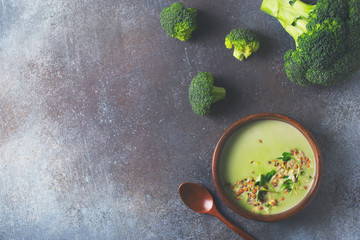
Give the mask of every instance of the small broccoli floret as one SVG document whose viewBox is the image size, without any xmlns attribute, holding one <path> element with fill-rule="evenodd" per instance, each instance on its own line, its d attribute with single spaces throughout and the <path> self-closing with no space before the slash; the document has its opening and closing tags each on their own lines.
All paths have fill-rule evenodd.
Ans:
<svg viewBox="0 0 360 240">
<path fill-rule="evenodd" d="M 162 28 L 164 29 L 169 36 L 176 38 L 182 41 L 187 41 L 191 36 L 191 34 L 197 27 L 196 21 L 197 11 L 195 8 L 191 8 L 185 9 L 181 2 L 177 2 L 168 7 L 163 9 L 160 15 L 160 20 Z"/>
<path fill-rule="evenodd" d="M 261 10 L 278 19 L 284 29 L 294 38 L 296 46 L 296 50 L 291 49 L 287 51 L 284 57 L 285 63 L 285 70 L 288 77 L 294 83 L 302 86 L 317 85 L 329 86 L 343 81 L 349 78 L 352 74 L 360 69 L 360 0 L 318 0 L 316 5 L 307 4 L 299 0 L 263 0 Z"/>
<path fill-rule="evenodd" d="M 240 29 L 234 29 L 226 36 L 225 40 L 225 44 L 226 48 L 231 49 L 234 47 L 234 51 L 233 56 L 239 60 L 243 60 L 244 57 L 247 58 L 253 53 L 257 51 L 259 48 L 259 42 L 258 38 L 251 30 L 243 28 L 238 28 Z"/>
<path fill-rule="evenodd" d="M 213 78 L 211 74 L 206 72 L 200 72 L 197 76 L 193 78 L 189 88 L 189 100 L 193 111 L 198 115 L 202 116 L 207 115 L 210 111 L 211 104 L 216 102 L 225 98 L 226 92 L 225 88 L 213 86 L 214 82 Z"/>
</svg>

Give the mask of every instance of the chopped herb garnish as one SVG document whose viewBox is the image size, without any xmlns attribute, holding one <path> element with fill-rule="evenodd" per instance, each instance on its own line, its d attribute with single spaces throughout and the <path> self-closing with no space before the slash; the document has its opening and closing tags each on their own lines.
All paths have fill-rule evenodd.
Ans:
<svg viewBox="0 0 360 240">
<path fill-rule="evenodd" d="M 290 159 L 294 159 L 294 158 L 290 152 L 284 152 L 282 155 L 282 157 L 278 157 L 277 159 L 280 159 L 284 161 L 285 162 L 292 160 Z"/>
<path fill-rule="evenodd" d="M 281 157 L 277 158 L 282 160 L 263 161 L 264 163 L 269 162 L 269 172 L 261 174 L 257 174 L 257 178 L 252 177 L 243 179 L 232 185 L 229 182 L 229 191 L 233 192 L 236 199 L 247 204 L 251 210 L 255 212 L 262 211 L 269 213 L 271 209 L 279 204 L 283 204 L 285 199 L 282 194 L 288 194 L 288 196 L 294 194 L 298 195 L 298 191 L 306 191 L 311 181 L 309 178 L 314 178 L 311 174 L 309 175 L 303 167 L 311 161 L 302 152 L 295 149 L 290 152 L 284 152 Z M 250 162 L 259 165 L 257 161 L 252 161 Z M 256 171 L 252 171 L 253 177 Z"/>
<path fill-rule="evenodd" d="M 272 177 L 276 174 L 276 171 L 274 170 L 272 170 L 266 174 L 266 180 L 269 181 L 270 181 Z"/>
<path fill-rule="evenodd" d="M 267 182 L 271 180 L 272 176 L 275 175 L 276 171 L 274 170 L 271 171 L 266 174 L 266 176 L 262 174 L 260 175 L 258 179 L 260 179 L 253 185 L 257 186 L 261 186 L 260 187 L 264 186 Z"/>
<path fill-rule="evenodd" d="M 263 195 L 267 192 L 265 191 L 260 191 L 262 190 L 258 191 L 256 198 L 256 202 L 257 201 L 263 202 L 264 200 L 264 196 L 266 195 Z"/>
<path fill-rule="evenodd" d="M 262 198 L 266 193 L 266 192 L 277 193 L 278 193 L 278 192 L 274 190 L 270 190 L 264 187 L 261 187 L 259 191 L 257 193 L 257 199 L 256 197 L 257 201 L 261 200 L 259 201 L 263 201 Z"/>
<path fill-rule="evenodd" d="M 286 190 L 284 189 L 292 190 L 294 183 L 291 179 L 289 179 L 285 181 L 281 187 L 281 191 Z"/>
<path fill-rule="evenodd" d="M 260 186 L 260 187 L 264 185 L 265 183 L 265 179 L 263 175 L 262 174 L 257 178 L 260 180 L 256 181 L 254 185 L 256 186 Z"/>
<path fill-rule="evenodd" d="M 258 185 L 263 186 L 264 186 L 266 182 L 266 179 L 264 175 L 260 175 L 260 184 Z"/>
</svg>

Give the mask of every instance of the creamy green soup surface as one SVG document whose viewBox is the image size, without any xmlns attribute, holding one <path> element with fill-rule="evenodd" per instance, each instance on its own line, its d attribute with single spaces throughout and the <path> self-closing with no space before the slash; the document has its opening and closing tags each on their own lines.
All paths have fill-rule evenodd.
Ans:
<svg viewBox="0 0 360 240">
<path fill-rule="evenodd" d="M 259 214 L 273 214 L 283 212 L 297 205 L 306 195 L 312 184 L 316 166 L 315 167 L 314 154 L 310 144 L 302 133 L 292 125 L 278 120 L 258 120 L 240 127 L 227 141 L 221 155 L 220 168 L 222 182 L 227 190 L 227 194 L 239 205 L 246 210 Z"/>
</svg>

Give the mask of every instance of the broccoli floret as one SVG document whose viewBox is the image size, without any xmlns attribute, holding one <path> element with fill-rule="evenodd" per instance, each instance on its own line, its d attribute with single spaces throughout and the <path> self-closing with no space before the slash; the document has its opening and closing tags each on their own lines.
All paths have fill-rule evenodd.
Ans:
<svg viewBox="0 0 360 240">
<path fill-rule="evenodd" d="M 189 100 L 193 111 L 198 115 L 202 116 L 206 115 L 210 112 L 210 108 L 211 104 L 216 102 L 225 98 L 226 92 L 225 88 L 213 86 L 214 82 L 213 78 L 211 74 L 206 72 L 200 72 L 197 76 L 193 78 L 189 88 Z"/>
<path fill-rule="evenodd" d="M 288 50 L 284 57 L 286 74 L 291 81 L 301 86 L 318 85 L 332 85 L 345 80 L 360 68 L 360 0 L 319 0 L 316 5 L 307 4 L 299 0 L 263 0 L 261 10 L 278 19 L 283 27 L 295 40 L 296 50 L 292 49 Z"/>
<path fill-rule="evenodd" d="M 244 57 L 247 58 L 253 53 L 257 51 L 259 48 L 259 42 L 258 38 L 251 30 L 243 28 L 238 28 L 240 29 L 234 29 L 226 36 L 225 40 L 225 44 L 226 48 L 231 49 L 234 47 L 234 51 L 233 56 L 239 60 L 242 61 Z"/>
<path fill-rule="evenodd" d="M 163 9 L 160 15 L 160 20 L 162 28 L 164 29 L 169 36 L 176 38 L 182 41 L 187 41 L 191 36 L 191 34 L 197 27 L 196 21 L 197 11 L 195 8 L 191 8 L 185 9 L 181 2 L 177 2 L 168 7 Z"/>
</svg>

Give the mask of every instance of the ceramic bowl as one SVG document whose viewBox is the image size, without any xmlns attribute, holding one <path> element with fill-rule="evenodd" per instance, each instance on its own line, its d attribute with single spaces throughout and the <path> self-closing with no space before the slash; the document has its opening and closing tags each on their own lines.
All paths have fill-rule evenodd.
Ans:
<svg viewBox="0 0 360 240">
<path fill-rule="evenodd" d="M 267 221 L 265 222 L 279 221 L 290 217 L 298 213 L 308 205 L 315 195 L 319 186 L 322 169 L 322 164 L 320 150 L 315 140 L 308 130 L 297 121 L 289 117 L 283 115 L 271 113 L 262 113 L 260 114 L 254 114 L 239 120 L 226 129 L 220 138 L 215 148 L 212 161 L 212 174 L 215 187 L 218 193 L 227 206 L 240 215 L 246 218 L 258 221 Z M 278 120 L 290 124 L 303 134 L 309 143 L 313 151 L 315 158 L 315 172 L 312 186 L 310 188 L 305 196 L 298 204 L 283 212 L 274 214 L 264 215 L 254 213 L 242 208 L 232 199 L 226 194 L 225 184 L 222 181 L 220 170 L 221 155 L 225 145 L 230 136 L 240 128 L 249 123 L 261 120 Z"/>
</svg>

